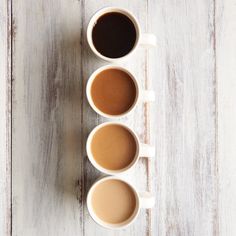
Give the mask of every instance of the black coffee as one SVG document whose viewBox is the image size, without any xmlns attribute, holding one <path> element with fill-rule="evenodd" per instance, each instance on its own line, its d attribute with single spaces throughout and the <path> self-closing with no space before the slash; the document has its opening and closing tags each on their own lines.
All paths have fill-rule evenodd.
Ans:
<svg viewBox="0 0 236 236">
<path fill-rule="evenodd" d="M 97 51 L 101 53 L 104 56 L 111 58 L 117 58 L 122 57 L 129 53 L 135 45 L 136 39 L 136 30 L 134 25 L 132 21 L 126 16 L 120 13 L 113 12 L 112 13 L 108 13 L 101 16 L 97 21 L 93 29 L 92 34 L 93 43 Z"/>
</svg>

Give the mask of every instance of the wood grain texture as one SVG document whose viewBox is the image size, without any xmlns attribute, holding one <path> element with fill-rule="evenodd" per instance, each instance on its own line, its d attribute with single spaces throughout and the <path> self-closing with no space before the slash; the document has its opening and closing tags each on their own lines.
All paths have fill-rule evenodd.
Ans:
<svg viewBox="0 0 236 236">
<path fill-rule="evenodd" d="M 81 173 L 80 165 L 81 157 L 81 109 L 80 104 L 82 91 L 81 66 L 81 48 L 80 44 L 81 24 L 81 3 L 77 1 L 52 1 L 13 1 L 13 19 L 15 23 L 15 36 L 13 40 L 14 49 L 13 86 L 13 137 L 12 141 L 13 149 L 12 157 L 13 181 L 13 235 L 80 235 L 82 222 L 80 216 L 83 206 L 79 204 L 80 190 L 77 183 Z"/>
<path fill-rule="evenodd" d="M 0 53 L 1 57 L 0 62 L 0 125 L 0 235 L 7 236 L 11 234 L 11 5 L 8 1 L 2 0 L 0 6 Z"/>
<path fill-rule="evenodd" d="M 149 73 L 153 74 L 158 82 L 154 84 L 159 104 L 156 108 L 156 114 L 154 119 L 161 122 L 156 122 L 157 148 L 158 152 L 155 167 L 156 179 L 153 183 L 156 187 L 156 197 L 159 205 L 155 214 L 154 228 L 158 230 L 158 235 L 218 235 L 218 196 L 216 144 L 216 105 L 215 54 L 214 1 L 181 2 L 151 1 L 150 5 L 151 15 L 158 9 L 152 23 L 155 27 L 155 32 L 158 36 L 159 47 L 158 54 L 150 58 Z M 155 57 L 161 59 L 155 61 Z"/>
<path fill-rule="evenodd" d="M 236 227 L 235 223 L 236 215 L 236 166 L 235 162 L 236 144 L 236 107 L 235 103 L 236 99 L 236 26 L 236 1 L 226 0 L 228 1 L 217 1 L 216 14 L 216 69 L 218 97 L 217 101 L 218 105 L 218 147 L 219 169 L 219 229 L 220 235 L 236 235 Z"/>
<path fill-rule="evenodd" d="M 230 236 L 236 234 L 235 224 L 236 210 L 235 138 L 236 120 L 235 102 L 236 46 L 236 0 L 167 1 L 161 0 L 130 1 L 120 0 L 87 1 L 83 0 L 37 0 L 10 1 L 2 0 L 0 7 L 0 53 L 4 58 L 0 63 L 0 107 L 1 111 L 0 124 L 0 235 L 28 236 L 93 235 L 182 235 L 217 235 Z M 90 18 L 96 11 L 105 6 L 117 6 L 126 8 L 134 13 L 139 21 L 143 32 L 153 32 L 157 36 L 158 48 L 149 50 L 139 49 L 129 60 L 120 64 L 132 71 L 137 76 L 142 87 L 154 89 L 156 93 L 156 103 L 146 105 L 140 104 L 133 113 L 121 120 L 135 129 L 143 142 L 150 143 L 156 146 L 156 157 L 152 160 L 142 159 L 133 171 L 125 176 L 141 191 L 149 190 L 155 194 L 157 203 L 154 209 L 141 211 L 136 223 L 124 230 L 112 231 L 104 229 L 95 224 L 88 214 L 85 202 L 88 189 L 100 174 L 91 165 L 86 156 L 85 147 L 86 139 L 92 128 L 106 120 L 96 115 L 88 105 L 85 94 L 85 87 L 89 75 L 100 66 L 106 64 L 95 57 L 88 47 L 86 40 L 86 27 Z M 11 183 L 11 163 L 12 165 L 12 186 Z M 12 113 L 10 112 L 12 95 Z M 12 127 L 9 126 L 12 117 Z"/>
</svg>

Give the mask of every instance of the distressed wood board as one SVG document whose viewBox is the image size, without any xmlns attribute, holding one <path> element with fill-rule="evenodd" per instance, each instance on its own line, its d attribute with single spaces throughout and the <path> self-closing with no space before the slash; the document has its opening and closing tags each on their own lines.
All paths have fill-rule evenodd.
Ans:
<svg viewBox="0 0 236 236">
<path fill-rule="evenodd" d="M 11 4 L 7 1 L 3 0 L 0 4 L 0 53 L 1 57 L 0 62 L 0 235 L 11 235 L 11 16 Z"/>
<path fill-rule="evenodd" d="M 3 0 L 0 6 L 0 52 L 3 60 L 0 60 L 1 109 L 0 164 L 0 235 L 28 236 L 93 235 L 202 235 L 206 236 L 217 235 L 230 236 L 236 234 L 234 219 L 236 218 L 235 160 L 236 134 L 236 82 L 236 0 L 163 1 L 147 0 L 143 1 L 107 0 L 98 1 L 72 0 L 29 1 Z M 90 218 L 85 203 L 87 190 L 100 174 L 91 165 L 86 156 L 85 147 L 86 139 L 92 128 L 106 120 L 97 115 L 89 106 L 85 94 L 86 82 L 90 74 L 101 65 L 107 64 L 94 56 L 86 42 L 86 27 L 91 16 L 98 10 L 106 6 L 116 6 L 126 8 L 135 14 L 140 23 L 142 31 L 154 33 L 157 37 L 157 48 L 139 49 L 127 61 L 120 63 L 135 74 L 143 88 L 155 90 L 157 100 L 152 104 L 140 104 L 131 115 L 121 120 L 135 129 L 141 140 L 156 146 L 156 157 L 149 160 L 143 158 L 132 172 L 125 176 L 141 191 L 151 191 L 155 196 L 157 205 L 151 210 L 142 210 L 136 222 L 126 229 L 114 231 L 101 228 Z"/>
</svg>

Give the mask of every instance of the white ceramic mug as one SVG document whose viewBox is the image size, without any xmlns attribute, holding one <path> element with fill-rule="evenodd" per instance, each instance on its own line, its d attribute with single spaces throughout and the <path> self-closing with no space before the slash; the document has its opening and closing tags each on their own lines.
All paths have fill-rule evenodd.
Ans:
<svg viewBox="0 0 236 236">
<path fill-rule="evenodd" d="M 91 132 L 88 137 L 86 145 L 87 156 L 94 167 L 103 173 L 109 175 L 117 175 L 126 173 L 128 171 L 134 167 L 138 161 L 140 157 L 154 157 L 155 155 L 155 147 L 152 146 L 147 144 L 141 143 L 137 135 L 131 128 L 124 124 L 120 122 L 105 122 L 95 127 Z M 136 152 L 132 162 L 127 166 L 125 168 L 118 170 L 110 170 L 103 167 L 96 162 L 91 150 L 91 146 L 92 140 L 97 131 L 102 128 L 109 125 L 118 125 L 123 127 L 132 135 L 136 142 Z"/>
<path fill-rule="evenodd" d="M 111 229 L 119 229 L 124 228 L 128 226 L 135 221 L 139 213 L 141 208 L 144 208 L 149 209 L 153 207 L 155 203 L 155 199 L 153 195 L 151 193 L 147 192 L 138 192 L 134 186 L 135 185 L 133 185 L 122 178 L 120 177 L 111 176 L 107 176 L 97 180 L 91 187 L 87 195 L 87 207 L 90 214 L 94 221 L 100 225 L 106 228 Z M 108 180 L 119 180 L 127 184 L 132 190 L 136 198 L 136 206 L 134 211 L 131 217 L 125 221 L 121 223 L 117 224 L 113 224 L 106 222 L 102 220 L 96 215 L 92 205 L 92 199 L 93 193 L 96 187 L 103 182 Z"/>
<path fill-rule="evenodd" d="M 112 7 L 106 7 L 96 12 L 92 17 L 88 25 L 87 30 L 87 40 L 90 47 L 93 52 L 100 58 L 107 61 L 111 62 L 115 62 L 126 58 L 130 55 L 136 50 L 138 46 L 156 46 L 156 39 L 155 35 L 151 34 L 141 33 L 140 28 L 138 21 L 132 13 L 127 10 L 122 8 Z M 110 12 L 115 12 L 120 13 L 128 17 L 132 22 L 136 30 L 136 40 L 134 45 L 130 52 L 125 55 L 125 56 L 117 58 L 110 58 L 103 55 L 99 52 L 98 52 L 93 43 L 92 36 L 92 34 L 93 28 L 99 18 L 103 15 L 107 13 L 112 13 Z"/>
<path fill-rule="evenodd" d="M 91 76 L 89 77 L 86 88 L 86 93 L 88 101 L 93 110 L 103 117 L 112 119 L 113 118 L 120 118 L 127 115 L 132 111 L 133 111 L 139 102 L 148 102 L 155 101 L 155 95 L 154 91 L 150 90 L 141 90 L 138 81 L 134 75 L 129 71 L 123 67 L 115 65 L 107 65 L 97 69 L 97 70 L 93 72 Z M 94 80 L 99 73 L 108 69 L 117 69 L 122 71 L 129 75 L 129 76 L 133 81 L 135 85 L 136 89 L 136 97 L 134 102 L 130 109 L 124 113 L 117 115 L 112 115 L 105 113 L 97 108 L 93 101 L 91 94 L 91 87 Z"/>
</svg>

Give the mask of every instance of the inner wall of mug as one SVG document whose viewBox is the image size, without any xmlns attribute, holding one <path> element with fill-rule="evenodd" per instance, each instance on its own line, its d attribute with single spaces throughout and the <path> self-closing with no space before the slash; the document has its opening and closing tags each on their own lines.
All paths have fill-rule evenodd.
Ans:
<svg viewBox="0 0 236 236">
<path fill-rule="evenodd" d="M 139 156 L 140 150 L 140 144 L 137 135 L 128 127 L 118 122 L 105 122 L 95 127 L 91 132 L 88 137 L 86 146 L 88 157 L 93 166 L 99 170 L 100 171 L 106 174 L 110 174 L 110 175 L 122 173 L 130 169 L 137 161 Z M 135 140 L 136 144 L 136 152 L 132 162 L 124 168 L 116 170 L 113 170 L 105 168 L 98 163 L 96 161 L 93 156 L 91 149 L 91 146 L 92 140 L 96 132 L 100 129 L 109 125 L 118 125 L 128 130 Z"/>
<path fill-rule="evenodd" d="M 137 20 L 131 13 L 124 9 L 120 8 L 111 7 L 107 7 L 107 8 L 102 9 L 95 13 L 95 14 L 91 19 L 88 26 L 87 31 L 87 39 L 90 46 L 93 52 L 99 57 L 105 60 L 110 61 L 114 61 L 125 58 L 128 55 L 132 53 L 137 46 L 139 41 L 140 35 L 140 29 Z M 95 48 L 92 37 L 93 29 L 98 19 L 107 13 L 120 13 L 124 15 L 129 18 L 132 22 L 136 31 L 136 40 L 134 44 L 132 49 L 125 55 L 121 57 L 116 58 L 108 57 L 102 54 Z"/>
<path fill-rule="evenodd" d="M 137 216 L 140 208 L 140 202 L 138 194 L 136 190 L 136 189 L 127 182 L 121 179 L 116 177 L 108 176 L 109 177 L 104 177 L 101 179 L 95 182 L 90 189 L 87 196 L 87 207 L 90 214 L 94 221 L 103 226 L 110 229 L 118 228 L 122 228 L 127 226 L 133 222 Z M 135 196 L 136 202 L 136 207 L 132 215 L 126 220 L 120 223 L 115 224 L 109 223 L 100 219 L 95 213 L 92 206 L 92 196 L 95 189 L 98 185 L 107 180 L 118 180 L 123 182 L 129 186 L 132 189 Z"/>
<path fill-rule="evenodd" d="M 137 103 L 139 98 L 139 86 L 138 82 L 135 78 L 129 71 L 124 68 L 117 66 L 107 65 L 109 66 L 104 66 L 96 70 L 90 77 L 88 81 L 86 90 L 87 96 L 88 101 L 91 107 L 100 115 L 107 118 L 119 118 L 124 116 L 133 110 Z M 126 111 L 125 112 L 118 115 L 113 115 L 105 113 L 98 108 L 96 106 L 93 101 L 91 94 L 91 89 L 93 82 L 98 74 L 106 70 L 110 70 L 108 69 L 115 69 L 120 70 L 124 72 L 129 75 L 129 76 L 133 81 L 135 85 L 136 91 L 136 96 L 133 105 Z"/>
</svg>

